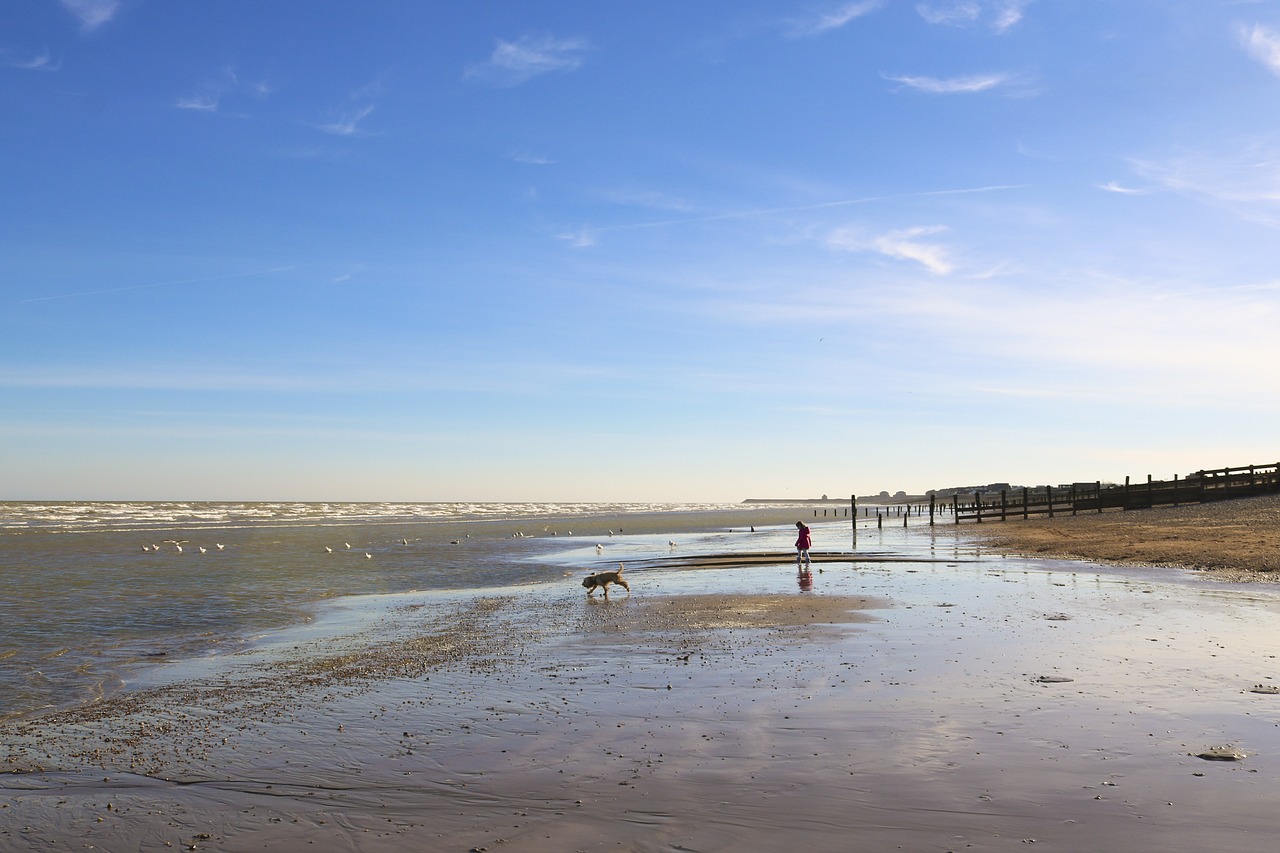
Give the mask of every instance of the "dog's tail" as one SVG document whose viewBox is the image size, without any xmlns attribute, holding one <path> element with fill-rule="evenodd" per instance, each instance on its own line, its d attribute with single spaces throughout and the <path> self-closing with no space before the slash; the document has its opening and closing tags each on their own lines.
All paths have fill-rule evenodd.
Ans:
<svg viewBox="0 0 1280 853">
<path fill-rule="evenodd" d="M 619 564 L 618 575 L 621 576 L 625 568 L 625 564 L 620 562 Z"/>
</svg>

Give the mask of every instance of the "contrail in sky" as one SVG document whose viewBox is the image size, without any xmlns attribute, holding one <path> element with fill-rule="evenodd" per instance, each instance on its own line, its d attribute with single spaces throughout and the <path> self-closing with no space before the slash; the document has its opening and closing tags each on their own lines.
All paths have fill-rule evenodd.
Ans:
<svg viewBox="0 0 1280 853">
<path fill-rule="evenodd" d="M 87 296 L 109 294 L 144 289 L 186 284 L 218 281 L 278 273 L 292 269 L 292 265 L 262 270 L 201 278 L 149 283 L 110 289 L 80 292 L 24 299 L 18 302 L 23 303 L 32 303 Z"/>
</svg>

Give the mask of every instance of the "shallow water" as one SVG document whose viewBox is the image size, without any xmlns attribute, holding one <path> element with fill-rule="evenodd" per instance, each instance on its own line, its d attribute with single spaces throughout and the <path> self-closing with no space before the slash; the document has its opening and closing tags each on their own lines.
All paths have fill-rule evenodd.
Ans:
<svg viewBox="0 0 1280 853">
<path fill-rule="evenodd" d="M 559 582 L 570 569 L 600 565 L 618 553 L 641 556 L 670 554 L 669 541 L 699 530 L 731 547 L 753 523 L 774 547 L 790 547 L 788 520 L 808 517 L 811 509 L 709 504 L 466 504 L 113 502 L 0 503 L 0 718 L 93 699 L 120 687 L 139 665 L 241 647 L 267 632 L 307 621 L 321 603 L 343 596 Z"/>
</svg>

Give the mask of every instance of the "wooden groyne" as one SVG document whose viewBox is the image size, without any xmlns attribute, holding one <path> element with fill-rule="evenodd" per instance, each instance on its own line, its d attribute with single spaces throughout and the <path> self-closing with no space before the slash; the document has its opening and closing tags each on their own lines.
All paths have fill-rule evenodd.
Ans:
<svg viewBox="0 0 1280 853">
<path fill-rule="evenodd" d="M 998 493 L 976 492 L 971 496 L 952 495 L 950 508 L 956 523 L 970 521 L 978 523 L 1036 516 L 1074 515 L 1089 512 L 1100 513 L 1110 510 L 1126 510 L 1199 503 L 1247 497 L 1280 491 L 1280 464 L 1265 464 L 1197 471 L 1182 479 L 1154 480 L 1149 474 L 1145 482 L 1133 483 L 1126 477 L 1124 484 L 1104 484 L 1100 482 L 1067 486 L 1002 490 Z M 936 500 L 930 497 L 930 523 L 935 522 Z"/>
</svg>

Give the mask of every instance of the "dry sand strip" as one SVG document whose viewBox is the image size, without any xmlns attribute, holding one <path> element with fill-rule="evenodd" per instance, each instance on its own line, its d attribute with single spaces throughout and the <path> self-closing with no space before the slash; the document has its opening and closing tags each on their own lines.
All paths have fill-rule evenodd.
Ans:
<svg viewBox="0 0 1280 853">
<path fill-rule="evenodd" d="M 1214 579 L 1232 582 L 1280 582 L 1280 496 L 1269 495 L 1203 504 L 1124 511 L 954 526 L 959 535 L 979 537 L 999 551 L 1028 556 L 1093 560 L 1117 564 L 1167 566 L 1201 570 Z"/>
<path fill-rule="evenodd" d="M 706 555 L 664 557 L 630 561 L 626 564 L 633 569 L 681 569 L 726 568 L 773 565 L 794 565 L 796 560 L 795 552 L 772 552 L 726 553 Z M 970 559 L 957 557 L 933 558 L 864 552 L 830 551 L 828 552 L 810 552 L 811 563 L 934 563 L 953 564 L 974 561 Z"/>
</svg>

